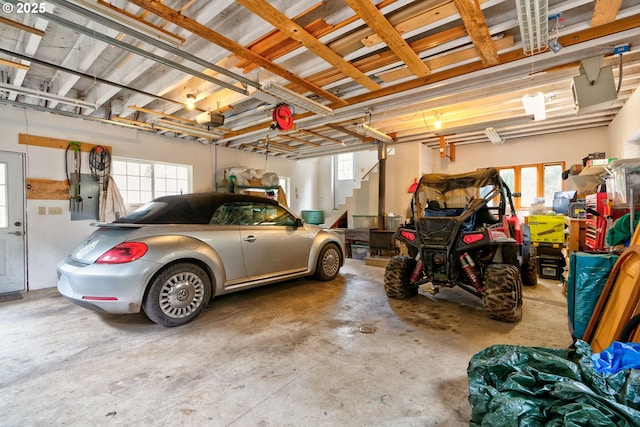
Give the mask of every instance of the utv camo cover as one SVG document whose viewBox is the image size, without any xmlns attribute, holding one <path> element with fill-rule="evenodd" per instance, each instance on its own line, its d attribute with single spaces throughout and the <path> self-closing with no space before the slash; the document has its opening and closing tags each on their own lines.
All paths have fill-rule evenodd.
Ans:
<svg viewBox="0 0 640 427">
<path fill-rule="evenodd" d="M 491 317 L 505 322 L 516 322 L 521 319 L 522 295 L 522 285 L 534 286 L 537 282 L 537 270 L 535 248 L 530 245 L 528 227 L 520 223 L 515 210 L 512 193 L 495 168 L 486 168 L 478 171 L 454 175 L 440 174 L 425 174 L 420 180 L 411 201 L 412 218 L 396 231 L 395 238 L 405 244 L 409 255 L 401 255 L 391 258 L 385 272 L 385 291 L 389 297 L 403 299 L 416 295 L 420 286 L 427 283 L 431 284 L 430 292 L 435 293 L 442 287 L 458 286 L 482 299 L 484 308 Z"/>
</svg>

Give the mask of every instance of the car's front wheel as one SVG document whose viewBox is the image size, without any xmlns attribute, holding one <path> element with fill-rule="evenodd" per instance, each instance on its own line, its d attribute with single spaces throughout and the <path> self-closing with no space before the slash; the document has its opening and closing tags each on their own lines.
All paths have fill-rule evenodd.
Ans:
<svg viewBox="0 0 640 427">
<path fill-rule="evenodd" d="M 149 287 L 143 302 L 143 309 L 146 315 L 154 322 L 163 326 L 171 327 L 183 325 L 191 321 L 205 309 L 211 296 L 211 284 L 208 274 L 200 267 L 191 263 L 180 263 L 171 265 L 163 270 L 154 278 Z"/>
<path fill-rule="evenodd" d="M 319 280 L 326 281 L 334 279 L 337 275 L 341 266 L 341 255 L 340 250 L 335 244 L 327 244 L 321 249 L 318 259 L 314 277 Z"/>
</svg>

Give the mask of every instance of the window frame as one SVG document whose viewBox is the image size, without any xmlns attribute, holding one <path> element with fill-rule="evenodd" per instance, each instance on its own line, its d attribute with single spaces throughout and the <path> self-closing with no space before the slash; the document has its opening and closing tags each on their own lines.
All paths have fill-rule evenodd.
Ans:
<svg viewBox="0 0 640 427">
<path fill-rule="evenodd" d="M 510 188 L 512 193 L 519 193 L 522 189 L 521 170 L 527 168 L 536 168 L 537 173 L 536 178 L 536 197 L 544 197 L 544 173 L 545 167 L 552 166 L 561 166 L 561 170 L 565 170 L 565 161 L 555 161 L 551 162 L 534 163 L 515 165 L 495 167 L 498 171 L 510 169 L 514 169 L 514 188 Z M 514 205 L 516 210 L 529 209 L 531 206 L 521 206 L 521 197 L 514 197 Z M 561 180 L 561 191 L 565 191 L 565 184 L 564 180 Z"/>
<path fill-rule="evenodd" d="M 355 160 L 353 152 L 347 152 L 343 153 L 336 154 L 336 177 L 338 181 L 346 181 L 353 180 L 355 176 Z M 345 174 L 345 177 L 341 177 L 342 172 L 349 172 L 349 174 Z M 343 158 L 349 155 L 349 160 Z M 349 163 L 349 168 L 343 168 Z"/>
<path fill-rule="evenodd" d="M 112 176 L 117 183 L 120 191 L 126 204 L 135 207 L 141 206 L 161 196 L 179 194 L 187 194 L 193 192 L 193 167 L 190 165 L 175 163 L 146 160 L 120 157 L 114 157 L 112 162 L 124 162 L 127 166 L 125 166 L 125 174 L 116 174 L 114 165 L 112 165 Z M 129 175 L 127 165 L 136 164 L 140 166 L 151 166 L 151 172 L 150 178 L 151 182 L 151 189 L 143 189 L 133 190 L 122 184 L 116 176 L 121 177 L 142 177 L 142 175 Z M 181 181 L 185 181 L 185 179 L 160 177 L 157 171 L 157 166 L 172 166 L 186 169 L 186 190 L 177 185 L 178 192 L 167 191 L 166 188 L 162 190 L 158 189 L 158 180 L 173 181 L 177 183 Z M 146 193 L 150 192 L 150 200 L 143 200 L 141 196 L 140 201 L 130 201 L 128 198 L 128 191 L 137 191 L 140 193 Z"/>
</svg>

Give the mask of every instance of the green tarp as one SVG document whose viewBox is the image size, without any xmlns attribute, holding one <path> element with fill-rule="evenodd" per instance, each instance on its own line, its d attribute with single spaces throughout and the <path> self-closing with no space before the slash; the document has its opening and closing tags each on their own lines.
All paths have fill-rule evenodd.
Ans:
<svg viewBox="0 0 640 427">
<path fill-rule="evenodd" d="M 488 347 L 472 357 L 468 369 L 469 399 L 472 409 L 471 426 L 511 426 L 515 427 L 538 426 L 609 426 L 613 427 L 640 426 L 640 370 L 624 370 L 612 375 L 596 373 L 591 359 L 592 351 L 588 343 L 578 340 L 568 350 L 508 345 L 496 345 Z"/>
</svg>

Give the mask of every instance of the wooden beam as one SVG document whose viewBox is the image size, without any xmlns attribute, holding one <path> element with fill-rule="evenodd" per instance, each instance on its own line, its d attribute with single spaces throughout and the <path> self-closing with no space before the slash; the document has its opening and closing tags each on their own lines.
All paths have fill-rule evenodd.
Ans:
<svg viewBox="0 0 640 427">
<path fill-rule="evenodd" d="M 196 121 L 177 116 L 165 113 L 158 111 L 136 106 L 134 105 L 126 107 L 133 110 L 155 115 L 162 117 L 166 117 L 186 123 L 193 125 L 197 125 L 198 123 Z"/>
<path fill-rule="evenodd" d="M 65 149 L 69 146 L 70 142 L 76 142 L 78 141 L 65 140 L 40 136 L 19 133 L 19 144 L 58 149 Z M 100 144 L 93 144 L 84 142 L 80 142 L 80 151 L 85 152 L 90 152 L 93 147 L 100 145 L 112 152 L 112 147 Z"/>
<path fill-rule="evenodd" d="M 426 77 L 418 77 L 409 81 L 387 86 L 380 90 L 352 97 L 346 100 L 352 105 L 365 102 L 385 96 L 399 93 L 429 84 L 431 84 L 487 68 L 480 60 L 476 62 L 462 65 L 437 73 L 432 73 Z M 565 35 L 558 38 L 559 42 L 566 47 L 577 44 L 582 43 L 608 35 L 640 27 L 640 15 L 633 15 L 628 17 L 619 19 L 610 23 Z M 530 59 L 531 55 L 525 55 L 521 49 L 517 49 L 499 55 L 500 63 L 504 64 L 515 61 L 526 59 Z"/>
<path fill-rule="evenodd" d="M 118 122 L 129 124 L 140 128 L 144 128 L 144 130 L 154 130 L 152 125 L 148 123 L 123 117 L 119 116 L 113 116 L 112 115 L 111 120 Z"/>
<path fill-rule="evenodd" d="M 302 27 L 293 21 L 274 7 L 264 0 L 236 0 L 240 4 L 276 27 L 293 39 L 299 41 L 308 49 L 317 55 L 364 87 L 370 90 L 375 90 L 380 89 L 380 86 L 355 67 L 316 38 L 310 34 Z"/>
<path fill-rule="evenodd" d="M 444 158 L 447 156 L 446 149 L 446 143 L 445 136 L 440 136 L 439 139 L 439 154 L 440 158 Z"/>
<path fill-rule="evenodd" d="M 301 132 L 307 135 L 323 139 L 330 142 L 338 144 L 342 144 L 342 141 L 336 140 L 336 139 L 325 136 L 316 132 L 311 131 L 307 130 L 302 130 L 298 131 Z"/>
<path fill-rule="evenodd" d="M 0 16 L 0 23 L 8 25 L 30 33 L 40 37 L 44 37 L 45 33 L 44 31 L 34 28 L 12 20 Z"/>
<path fill-rule="evenodd" d="M 474 46 L 466 49 L 454 52 L 450 54 L 444 55 L 425 61 L 430 69 L 433 70 L 471 59 L 479 59 L 478 51 Z M 379 74 L 377 76 L 386 83 L 403 78 L 408 77 L 412 75 L 411 71 L 406 68 L 402 68 Z M 497 49 L 500 50 L 515 46 L 513 35 L 508 35 L 498 40 L 495 43 Z"/>
<path fill-rule="evenodd" d="M 149 22 L 142 18 L 123 9 L 121 9 L 103 0 L 97 0 L 97 3 L 104 7 L 128 17 L 140 23 L 163 33 L 167 35 L 176 39 L 182 43 L 186 42 L 184 38 L 163 28 Z"/>
<path fill-rule="evenodd" d="M 425 51 L 433 48 L 439 45 L 467 35 L 464 26 L 460 25 L 426 37 L 411 43 L 410 46 L 414 51 L 419 52 Z M 372 71 L 397 62 L 397 57 L 389 50 L 352 62 L 364 72 Z M 341 80 L 345 76 L 334 68 L 329 68 L 306 78 L 318 85 L 323 86 Z"/>
<path fill-rule="evenodd" d="M 450 142 L 449 145 L 449 155 L 448 155 L 450 162 L 455 162 L 455 144 L 454 142 Z"/>
<path fill-rule="evenodd" d="M 277 135 L 277 137 L 282 139 L 286 139 L 313 146 L 318 147 L 322 146 L 320 145 L 322 144 L 315 143 L 299 138 L 292 136 L 294 135 L 286 134 L 281 134 Z"/>
<path fill-rule="evenodd" d="M 365 22 L 385 43 L 407 66 L 416 76 L 425 76 L 429 74 L 430 70 L 424 62 L 422 62 L 416 52 L 411 49 L 408 44 L 395 29 L 378 9 L 374 6 L 372 2 L 356 0 L 346 0 L 346 2 Z"/>
<path fill-rule="evenodd" d="M 0 58 L 0 64 L 6 65 L 11 67 L 20 69 L 24 71 L 28 71 L 29 70 L 29 66 L 15 62 L 8 60 L 7 60 Z"/>
<path fill-rule="evenodd" d="M 414 15 L 394 26 L 395 30 L 401 35 L 417 29 L 437 22 L 451 16 L 458 14 L 458 10 L 452 1 L 447 2 Z M 377 33 L 364 38 L 361 41 L 364 46 L 370 47 L 383 42 L 382 38 Z M 483 3 L 488 0 L 480 0 L 479 3 Z"/>
<path fill-rule="evenodd" d="M 265 69 L 290 81 L 297 84 L 307 90 L 338 105 L 345 106 L 346 102 L 340 98 L 300 77 L 280 66 L 273 63 L 261 56 L 230 39 L 229 39 L 192 19 L 187 17 L 163 4 L 157 0 L 130 0 L 130 2 L 151 12 L 229 51 L 240 57 L 251 60 L 261 66 Z"/>
<path fill-rule="evenodd" d="M 331 123 L 324 125 L 333 129 L 341 132 L 356 138 L 360 139 L 363 143 L 367 143 L 374 142 L 376 138 L 370 137 L 366 137 L 358 133 L 348 129 L 340 125 L 335 124 Z"/>
<path fill-rule="evenodd" d="M 481 59 L 484 65 L 490 66 L 499 64 L 500 60 L 495 46 L 492 39 L 482 11 L 477 0 L 454 0 L 456 6 L 460 14 L 466 29 L 473 43 L 479 51 Z"/>
<path fill-rule="evenodd" d="M 622 0 L 596 0 L 592 17 L 591 22 L 591 26 L 594 27 L 615 21 L 616 17 L 621 5 Z"/>
<path fill-rule="evenodd" d="M 296 152 L 296 148 L 286 144 L 282 144 L 271 140 L 268 141 L 264 139 L 261 139 L 258 142 L 266 145 L 262 147 L 256 144 L 242 144 L 245 145 L 252 145 L 256 147 L 257 148 L 266 150 L 267 149 L 266 144 L 268 143 L 270 147 L 290 152 Z"/>
</svg>

